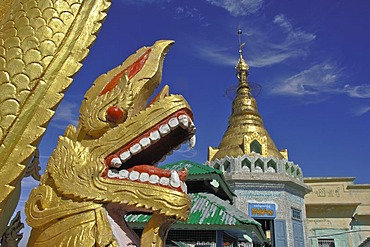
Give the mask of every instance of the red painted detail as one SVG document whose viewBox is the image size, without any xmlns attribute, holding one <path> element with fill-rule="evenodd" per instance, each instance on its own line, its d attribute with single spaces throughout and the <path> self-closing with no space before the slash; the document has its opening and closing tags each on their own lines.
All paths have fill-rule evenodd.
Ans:
<svg viewBox="0 0 370 247">
<path fill-rule="evenodd" d="M 127 113 L 120 108 L 116 106 L 112 106 L 108 108 L 107 113 L 107 117 L 108 121 L 116 123 L 124 121 L 127 117 Z"/>
<path fill-rule="evenodd" d="M 149 56 L 151 49 L 148 49 L 143 55 L 138 58 L 135 62 L 124 69 L 116 75 L 113 77 L 111 81 L 109 81 L 100 94 L 100 95 L 104 95 L 105 93 L 109 92 L 114 89 L 117 85 L 122 76 L 127 72 L 128 78 L 131 79 L 142 69 Z"/>
</svg>

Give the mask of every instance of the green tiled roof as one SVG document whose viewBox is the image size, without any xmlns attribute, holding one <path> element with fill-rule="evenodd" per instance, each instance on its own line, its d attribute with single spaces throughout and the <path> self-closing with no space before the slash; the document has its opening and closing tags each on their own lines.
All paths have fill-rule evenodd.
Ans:
<svg viewBox="0 0 370 247">
<path fill-rule="evenodd" d="M 234 226 L 239 226 L 247 224 L 251 224 L 258 227 L 261 225 L 259 223 L 248 216 L 231 205 L 226 201 L 224 201 L 212 194 L 204 193 L 195 193 L 190 195 L 192 201 L 191 210 L 188 222 L 178 222 L 177 224 L 203 225 Z M 139 214 L 133 214 L 125 216 L 125 218 L 128 223 L 146 223 L 150 219 L 151 215 Z"/>
<path fill-rule="evenodd" d="M 184 167 L 185 168 L 187 169 L 189 173 L 187 174 L 192 175 L 199 175 L 214 174 L 218 174 L 222 175 L 221 171 L 205 165 L 197 163 L 188 160 L 184 160 L 182 161 L 176 162 L 168 164 L 161 166 L 162 169 L 171 170 L 177 170 L 181 171 Z"/>
<path fill-rule="evenodd" d="M 237 209 L 226 201 L 224 201 L 212 194 L 204 193 L 195 193 L 191 195 L 192 203 L 191 211 L 189 219 L 187 223 L 188 224 L 213 225 L 240 225 L 247 224 L 260 225 L 258 222 L 249 217 L 245 214 Z"/>
<path fill-rule="evenodd" d="M 218 189 L 204 190 L 192 190 L 194 191 L 189 190 L 190 193 L 206 192 L 215 193 L 216 190 L 217 195 L 223 199 L 228 199 L 231 203 L 235 195 L 229 186 L 226 182 L 223 174 L 220 170 L 212 168 L 212 167 L 201 164 L 187 160 L 182 160 L 184 161 L 179 161 L 161 166 L 162 169 L 182 171 L 185 167 L 188 171 L 188 175 L 186 179 L 189 189 L 191 189 L 189 185 L 191 182 L 202 181 L 206 181 L 209 185 L 213 180 L 217 181 L 219 187 Z"/>
</svg>

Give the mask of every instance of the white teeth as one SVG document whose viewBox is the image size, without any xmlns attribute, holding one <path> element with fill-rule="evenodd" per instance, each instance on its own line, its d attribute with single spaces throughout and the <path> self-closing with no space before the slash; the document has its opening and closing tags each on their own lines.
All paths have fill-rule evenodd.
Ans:
<svg viewBox="0 0 370 247">
<path fill-rule="evenodd" d="M 130 151 L 126 151 L 120 154 L 120 159 L 123 161 L 125 161 L 130 158 L 131 154 Z"/>
<path fill-rule="evenodd" d="M 178 118 L 182 126 L 186 128 L 189 126 L 189 121 L 187 116 L 185 115 L 180 115 Z"/>
<path fill-rule="evenodd" d="M 165 177 L 161 177 L 159 182 L 161 185 L 168 186 L 169 184 L 169 178 Z"/>
<path fill-rule="evenodd" d="M 121 166 L 122 164 L 122 160 L 121 162 L 120 158 L 116 157 L 111 160 L 111 164 L 109 164 L 113 167 L 117 168 Z"/>
<path fill-rule="evenodd" d="M 119 172 L 119 177 L 124 179 L 128 178 L 129 172 L 126 170 L 122 170 L 120 171 Z"/>
<path fill-rule="evenodd" d="M 184 193 L 187 193 L 187 186 L 185 182 L 181 182 L 180 185 L 181 183 L 181 188 Z"/>
<path fill-rule="evenodd" d="M 149 182 L 153 184 L 157 184 L 158 183 L 160 179 L 158 175 L 152 174 L 149 178 Z"/>
<path fill-rule="evenodd" d="M 169 123 L 170 128 L 174 129 L 175 128 L 179 125 L 179 122 L 177 118 L 173 118 L 169 120 L 168 125 Z"/>
<path fill-rule="evenodd" d="M 149 174 L 147 173 L 143 173 L 145 172 L 141 173 L 139 179 L 141 182 L 145 182 L 149 181 Z"/>
<path fill-rule="evenodd" d="M 130 159 L 132 155 L 135 155 L 143 150 L 147 148 L 152 144 L 171 132 L 171 129 L 176 129 L 179 125 L 183 128 L 187 130 L 189 135 L 192 135 L 189 140 L 190 149 L 195 146 L 196 138 L 194 134 L 195 132 L 195 127 L 191 118 L 184 114 L 180 115 L 181 116 L 171 118 L 167 123 L 161 125 L 158 130 L 155 130 L 150 133 L 149 137 L 145 137 L 141 139 L 138 143 L 133 144 L 129 149 L 119 155 L 119 157 L 114 157 L 109 165 L 111 167 L 119 168 L 125 162 Z M 160 162 L 166 159 L 165 155 L 159 162 Z M 180 148 L 180 145 L 174 148 L 176 150 Z M 167 155 L 173 154 L 170 151 Z"/>
<path fill-rule="evenodd" d="M 138 179 L 139 179 L 140 173 L 136 171 L 132 171 L 131 173 L 130 171 L 129 178 L 130 180 L 134 181 Z"/>
<path fill-rule="evenodd" d="M 119 174 L 112 171 L 113 170 L 108 170 L 108 177 L 111 178 L 115 178 L 119 177 Z"/>
<path fill-rule="evenodd" d="M 149 138 L 151 139 L 149 140 L 156 141 L 160 139 L 160 135 L 158 131 L 156 130 L 152 132 L 151 131 Z"/>
<path fill-rule="evenodd" d="M 170 128 L 168 124 L 164 124 L 159 127 L 159 132 L 163 135 L 165 135 L 169 133 L 170 132 Z"/>
<path fill-rule="evenodd" d="M 178 173 L 175 171 L 171 171 L 171 176 L 169 180 L 171 186 L 177 188 L 180 186 L 180 181 Z"/>
<path fill-rule="evenodd" d="M 146 147 L 148 147 L 151 143 L 149 138 L 148 137 L 144 137 L 146 138 L 141 139 L 139 143 L 140 143 L 141 146 L 145 148 Z"/>
<path fill-rule="evenodd" d="M 141 182 L 148 182 L 152 184 L 158 184 L 158 183 L 164 186 L 169 186 L 169 185 L 175 188 L 179 188 L 180 187 L 183 192 L 187 194 L 187 187 L 185 183 L 181 181 L 177 172 L 175 171 L 171 171 L 171 175 L 170 178 L 166 177 L 163 177 L 159 178 L 159 176 L 154 174 L 150 175 L 146 172 L 140 173 L 136 171 L 129 172 L 129 171 L 123 169 L 123 170 L 119 171 L 119 172 L 112 170 L 108 170 L 108 177 L 111 178 L 127 179 L 127 178 L 132 181 L 134 181 L 138 180 Z"/>
<path fill-rule="evenodd" d="M 194 135 L 190 138 L 189 143 L 191 149 L 194 148 L 194 147 L 196 143 L 196 136 Z"/>
<path fill-rule="evenodd" d="M 130 151 L 132 154 L 139 153 L 137 152 L 141 151 L 141 147 L 140 144 L 137 143 L 135 144 L 131 147 L 130 146 Z"/>
</svg>

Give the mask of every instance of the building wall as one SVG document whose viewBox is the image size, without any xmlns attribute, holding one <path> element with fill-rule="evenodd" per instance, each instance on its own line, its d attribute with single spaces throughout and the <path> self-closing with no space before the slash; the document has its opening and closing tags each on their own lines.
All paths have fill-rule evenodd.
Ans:
<svg viewBox="0 0 370 247">
<path fill-rule="evenodd" d="M 250 203 L 255 203 L 272 204 L 276 205 L 276 215 L 275 220 L 285 221 L 286 237 L 286 242 L 287 246 L 292 247 L 294 246 L 293 221 L 292 210 L 293 208 L 301 211 L 301 218 L 303 229 L 303 238 L 305 243 L 307 243 L 307 238 L 305 230 L 305 214 L 306 216 L 304 203 L 303 194 L 295 189 L 289 188 L 289 185 L 283 182 L 274 183 L 268 182 L 261 183 L 241 182 L 235 182 L 237 183 L 229 182 L 234 189 L 235 194 L 237 195 L 235 199 L 235 206 L 240 210 L 248 214 L 249 214 L 248 209 Z"/>
<path fill-rule="evenodd" d="M 306 178 L 304 182 L 312 188 L 312 192 L 305 196 L 305 200 L 307 216 L 307 225 L 309 242 L 310 246 L 317 247 L 319 239 L 333 239 L 336 247 L 344 246 L 357 247 L 370 236 L 370 185 L 358 185 L 354 184 L 354 178 Z"/>
<path fill-rule="evenodd" d="M 237 208 L 252 217 L 248 211 L 249 204 L 253 203 L 272 204 L 276 205 L 276 212 L 275 223 L 280 229 L 274 229 L 282 233 L 285 231 L 285 243 L 282 239 L 280 246 L 289 247 L 307 246 L 308 241 L 306 227 L 306 215 L 304 203 L 304 195 L 310 191 L 310 188 L 303 183 L 303 175 L 300 167 L 292 162 L 284 159 L 282 160 L 270 156 L 266 158 L 259 154 L 245 155 L 237 157 L 227 157 L 208 162 L 205 164 L 223 171 L 226 180 L 236 195 L 234 203 Z M 302 234 L 293 234 L 293 222 L 292 209 L 301 210 L 301 219 L 294 221 L 296 232 L 299 227 Z M 301 245 L 297 243 L 299 236 Z"/>
</svg>

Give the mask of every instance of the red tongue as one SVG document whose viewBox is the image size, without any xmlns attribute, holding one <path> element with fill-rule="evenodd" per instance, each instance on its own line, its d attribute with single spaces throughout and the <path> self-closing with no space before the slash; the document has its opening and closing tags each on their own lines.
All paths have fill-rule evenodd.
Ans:
<svg viewBox="0 0 370 247">
<path fill-rule="evenodd" d="M 145 172 L 149 174 L 150 175 L 154 174 L 159 176 L 160 177 L 170 177 L 171 175 L 171 170 L 165 170 L 154 166 L 148 165 L 139 165 L 128 169 L 129 172 L 136 171 L 140 173 Z M 180 180 L 184 182 L 188 174 L 188 172 L 186 168 L 184 168 L 181 172 L 177 171 L 177 172 L 179 176 Z"/>
</svg>

